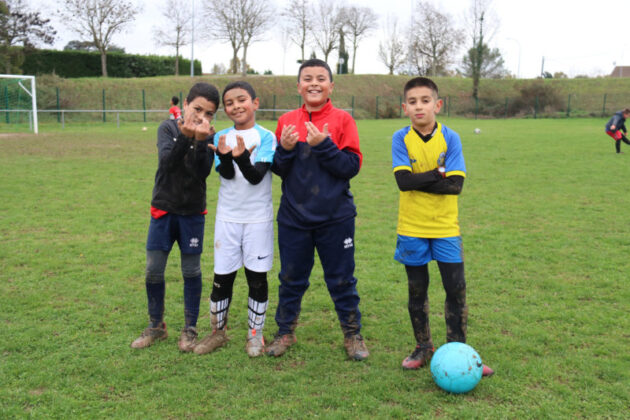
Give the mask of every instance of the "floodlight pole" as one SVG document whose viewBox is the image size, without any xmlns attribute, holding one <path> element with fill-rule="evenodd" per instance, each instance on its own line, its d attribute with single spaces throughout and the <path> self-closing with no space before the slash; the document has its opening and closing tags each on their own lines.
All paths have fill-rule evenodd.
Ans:
<svg viewBox="0 0 630 420">
<path fill-rule="evenodd" d="M 192 15 L 191 22 L 192 20 L 191 41 L 191 55 L 190 72 L 190 76 L 193 77 L 194 75 L 194 30 L 195 24 L 194 20 L 195 18 L 194 9 L 194 4 L 195 4 L 194 0 L 192 0 Z"/>
<path fill-rule="evenodd" d="M 518 58 L 517 75 L 517 79 L 520 78 L 520 74 L 521 56 L 521 45 L 519 41 L 517 39 L 513 38 L 506 38 L 507 40 L 511 40 L 515 42 L 518 46 L 519 51 L 518 54 Z"/>
</svg>

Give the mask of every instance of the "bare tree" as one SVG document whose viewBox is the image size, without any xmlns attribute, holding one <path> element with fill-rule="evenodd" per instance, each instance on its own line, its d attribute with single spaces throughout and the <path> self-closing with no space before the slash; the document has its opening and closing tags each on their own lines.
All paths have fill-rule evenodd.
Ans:
<svg viewBox="0 0 630 420">
<path fill-rule="evenodd" d="M 274 8 L 271 2 L 254 0 L 209 0 L 206 4 L 206 16 L 211 25 L 209 31 L 212 37 L 230 42 L 233 52 L 233 57 L 231 63 L 231 73 L 238 73 L 238 52 L 242 48 L 243 52 L 240 62 L 242 69 L 242 75 L 246 76 L 248 67 L 247 60 L 247 49 L 253 42 L 260 41 L 268 28 L 272 23 L 272 19 L 274 15 Z"/>
<path fill-rule="evenodd" d="M 242 43 L 238 29 L 239 21 L 239 8 L 235 7 L 235 3 L 230 0 L 210 0 L 205 3 L 205 15 L 206 21 L 210 23 L 207 29 L 208 35 L 213 38 L 224 41 L 229 42 L 232 48 L 232 60 L 231 58 L 229 73 L 234 74 L 238 73 L 238 64 L 240 61 L 238 56 Z"/>
<path fill-rule="evenodd" d="M 25 49 L 33 48 L 40 43 L 49 44 L 53 43 L 56 32 L 50 24 L 50 19 L 46 19 L 40 16 L 40 12 L 31 12 L 22 0 L 0 0 L 0 69 L 7 73 L 18 70 L 24 58 L 24 53 L 22 49 L 12 49 L 13 46 L 20 45 Z"/>
<path fill-rule="evenodd" d="M 313 12 L 309 1 L 305 0 L 290 0 L 290 1 L 282 12 L 282 16 L 286 19 L 286 31 L 289 35 L 290 41 L 299 47 L 301 51 L 301 62 L 305 61 L 305 48 L 313 25 L 312 20 Z"/>
<path fill-rule="evenodd" d="M 179 75 L 179 66 L 180 48 L 189 44 L 191 35 L 191 28 L 193 21 L 192 16 L 189 10 L 181 7 L 180 2 L 176 0 L 166 0 L 162 14 L 165 19 L 166 24 L 159 25 L 153 28 L 154 40 L 156 44 L 175 48 L 175 76 Z"/>
<path fill-rule="evenodd" d="M 384 33 L 384 39 L 379 43 L 378 56 L 380 60 L 389 70 L 389 74 L 391 75 L 405 63 L 405 47 L 401 39 L 400 32 L 399 34 L 397 19 L 394 17 L 388 16 L 383 29 Z"/>
<path fill-rule="evenodd" d="M 333 0 L 320 0 L 315 11 L 315 17 L 312 30 L 312 34 L 316 45 L 321 51 L 324 56 L 324 61 L 328 61 L 329 54 L 338 47 L 340 33 L 340 29 L 343 24 L 343 9 Z"/>
<path fill-rule="evenodd" d="M 102 77 L 107 77 L 107 52 L 114 35 L 122 31 L 130 23 L 134 20 L 138 11 L 130 1 L 120 0 L 64 0 L 64 8 L 57 13 L 85 40 L 91 40 L 101 56 Z"/>
<path fill-rule="evenodd" d="M 349 35 L 353 48 L 351 73 L 354 74 L 355 70 L 356 56 L 358 47 L 360 41 L 376 28 L 378 17 L 372 9 L 368 7 L 362 7 L 353 6 L 345 8 L 343 16 L 347 34 Z"/>
<path fill-rule="evenodd" d="M 242 75 L 246 76 L 248 67 L 247 62 L 247 51 L 250 44 L 254 42 L 262 40 L 263 36 L 271 24 L 274 16 L 274 9 L 273 4 L 267 1 L 251 0 L 235 0 L 234 3 L 240 3 L 242 19 L 242 24 L 240 27 L 240 34 L 242 42 L 243 52 L 241 63 L 242 65 Z"/>
<path fill-rule="evenodd" d="M 448 66 L 452 61 L 452 57 L 459 49 L 464 40 L 464 34 L 462 30 L 455 28 L 450 16 L 439 11 L 428 2 L 420 1 L 416 4 L 418 12 L 414 14 L 411 31 L 411 46 L 410 50 L 412 61 L 416 66 L 419 74 L 427 73 L 434 77 L 440 75 L 444 75 Z"/>
<path fill-rule="evenodd" d="M 497 20 L 490 7 L 492 0 L 471 0 L 471 8 L 467 17 L 472 45 L 463 60 L 464 70 L 469 64 L 469 73 L 473 81 L 473 88 L 472 97 L 478 99 L 479 81 L 482 76 L 482 68 L 484 68 L 484 61 L 491 57 L 497 58 L 496 54 L 489 54 L 490 50 L 487 43 L 493 36 L 498 26 Z"/>
</svg>

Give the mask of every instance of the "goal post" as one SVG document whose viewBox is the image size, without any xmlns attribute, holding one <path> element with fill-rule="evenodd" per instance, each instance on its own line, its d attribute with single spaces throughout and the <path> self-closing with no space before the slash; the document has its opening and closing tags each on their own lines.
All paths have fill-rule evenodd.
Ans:
<svg viewBox="0 0 630 420">
<path fill-rule="evenodd" d="M 0 123 L 4 123 L 8 124 L 15 123 L 19 124 L 24 122 L 28 119 L 29 128 L 36 134 L 38 134 L 38 126 L 37 105 L 35 76 L 19 75 L 0 74 L 0 117 Z M 26 114 L 26 119 L 23 115 Z"/>
</svg>

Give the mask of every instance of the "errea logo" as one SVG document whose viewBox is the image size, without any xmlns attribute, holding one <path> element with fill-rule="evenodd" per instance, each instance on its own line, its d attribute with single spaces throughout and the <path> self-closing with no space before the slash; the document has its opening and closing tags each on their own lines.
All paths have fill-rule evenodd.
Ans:
<svg viewBox="0 0 630 420">
<path fill-rule="evenodd" d="M 344 249 L 352 248 L 353 246 L 353 239 L 350 237 L 349 237 L 344 240 Z"/>
<path fill-rule="evenodd" d="M 197 248 L 199 245 L 199 239 L 195 237 L 190 239 L 189 247 L 192 248 Z"/>
</svg>

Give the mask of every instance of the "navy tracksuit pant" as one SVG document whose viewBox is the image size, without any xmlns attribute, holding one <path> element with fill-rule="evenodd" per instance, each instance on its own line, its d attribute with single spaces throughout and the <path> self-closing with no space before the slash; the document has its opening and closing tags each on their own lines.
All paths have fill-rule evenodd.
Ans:
<svg viewBox="0 0 630 420">
<path fill-rule="evenodd" d="M 351 218 L 344 221 L 316 229 L 304 230 L 278 224 L 278 240 L 281 263 L 279 293 L 279 300 L 275 318 L 279 328 L 278 333 L 282 335 L 293 332 L 296 326 L 301 308 L 302 297 L 310 285 L 309 279 L 314 262 L 314 252 L 316 248 L 322 265 L 325 281 L 339 319 L 344 336 L 359 334 L 361 327 L 361 314 L 358 307 L 360 299 L 356 287 L 357 280 L 354 276 L 354 243 L 355 219 Z"/>
</svg>

